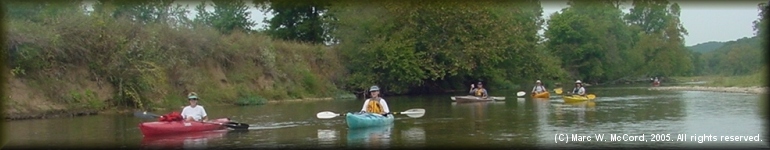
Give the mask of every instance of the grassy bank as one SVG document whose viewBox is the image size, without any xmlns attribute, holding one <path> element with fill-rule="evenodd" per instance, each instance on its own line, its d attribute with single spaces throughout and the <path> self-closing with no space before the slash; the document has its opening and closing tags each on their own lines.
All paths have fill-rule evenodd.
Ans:
<svg viewBox="0 0 770 150">
<path fill-rule="evenodd" d="M 702 82 L 701 86 L 722 87 L 767 87 L 766 79 L 767 77 L 765 71 L 758 71 L 758 72 L 750 75 L 734 76 L 705 76 L 683 77 L 672 77 L 673 81 L 680 84 L 685 83 Z"/>
<path fill-rule="evenodd" d="M 201 98 L 201 105 L 263 104 L 270 100 L 334 97 L 346 93 L 338 90 L 337 85 L 344 72 L 335 50 L 325 46 L 275 40 L 259 33 L 236 32 L 226 35 L 207 27 L 176 27 L 164 24 L 143 24 L 105 16 L 76 13 L 63 13 L 41 21 L 7 20 L 7 34 L 10 59 L 7 64 L 8 70 L 9 96 L 5 98 L 6 116 L 17 116 L 27 114 L 44 114 L 51 112 L 96 111 L 118 109 L 139 109 L 176 108 L 186 104 L 185 95 L 190 92 L 197 92 Z"/>
</svg>

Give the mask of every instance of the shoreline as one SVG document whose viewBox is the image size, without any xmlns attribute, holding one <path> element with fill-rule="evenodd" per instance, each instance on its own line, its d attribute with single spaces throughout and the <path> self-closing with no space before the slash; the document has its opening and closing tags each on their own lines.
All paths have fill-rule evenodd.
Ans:
<svg viewBox="0 0 770 150">
<path fill-rule="evenodd" d="M 135 111 L 135 109 L 107 109 L 103 110 L 55 110 L 43 112 L 17 113 L 10 114 L 6 113 L 4 115 L 5 120 L 8 121 L 31 120 L 36 119 L 46 119 L 57 118 L 70 117 L 89 116 L 103 114 L 128 113 Z M 296 99 L 274 100 L 268 100 L 265 104 L 274 104 L 286 102 L 303 102 L 308 101 L 331 100 L 335 98 L 329 97 L 324 97 L 322 98 L 306 98 Z M 226 104 L 216 104 L 219 105 L 229 105 L 236 106 L 238 105 Z M 157 110 L 163 110 L 165 109 L 159 108 Z"/>
<path fill-rule="evenodd" d="M 652 87 L 647 89 L 650 90 L 659 90 L 680 91 L 708 91 L 715 92 L 736 93 L 760 94 L 765 94 L 767 91 L 767 87 L 723 87 L 701 86 L 665 86 L 663 87 Z"/>
</svg>

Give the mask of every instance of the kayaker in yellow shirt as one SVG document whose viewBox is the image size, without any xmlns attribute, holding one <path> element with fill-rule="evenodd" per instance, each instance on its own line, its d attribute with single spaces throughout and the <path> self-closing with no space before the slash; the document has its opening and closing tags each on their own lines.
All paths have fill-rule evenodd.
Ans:
<svg viewBox="0 0 770 150">
<path fill-rule="evenodd" d="M 475 96 L 479 97 L 486 98 L 488 97 L 488 93 L 487 91 L 483 86 L 482 82 L 478 82 L 475 88 L 473 84 L 471 84 L 471 91 L 470 89 L 469 94 L 473 94 Z"/>
<path fill-rule="evenodd" d="M 379 92 L 380 90 L 378 86 L 372 86 L 369 91 L 371 96 L 372 97 L 366 100 L 365 100 L 364 104 L 361 110 L 361 112 L 380 114 L 384 116 L 386 116 L 390 113 L 389 108 L 387 103 L 383 98 L 379 97 Z"/>
</svg>

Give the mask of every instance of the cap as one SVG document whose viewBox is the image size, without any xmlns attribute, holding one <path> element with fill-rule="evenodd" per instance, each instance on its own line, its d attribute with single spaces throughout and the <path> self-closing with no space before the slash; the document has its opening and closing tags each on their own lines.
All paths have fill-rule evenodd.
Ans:
<svg viewBox="0 0 770 150">
<path fill-rule="evenodd" d="M 370 91 L 369 89 L 370 93 L 372 91 L 379 91 L 380 90 L 378 86 L 374 86 L 370 87 Z"/>
<path fill-rule="evenodd" d="M 536 83 L 541 83 L 541 81 L 539 80 L 537 80 Z"/>
</svg>

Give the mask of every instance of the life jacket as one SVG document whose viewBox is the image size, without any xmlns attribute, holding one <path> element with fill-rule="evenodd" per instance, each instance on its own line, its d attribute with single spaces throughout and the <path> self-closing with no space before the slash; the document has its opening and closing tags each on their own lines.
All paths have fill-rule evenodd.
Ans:
<svg viewBox="0 0 770 150">
<path fill-rule="evenodd" d="M 184 119 L 179 112 L 175 111 L 168 114 L 160 116 L 159 121 L 168 121 L 166 122 L 175 121 L 180 121 L 184 120 Z"/>
<path fill-rule="evenodd" d="M 383 110 L 381 104 L 379 102 L 380 99 L 379 98 L 375 99 L 374 98 L 370 98 L 368 103 L 367 106 L 367 112 L 371 113 L 375 113 L 379 114 L 383 113 Z"/>
<path fill-rule="evenodd" d="M 477 88 L 475 94 L 475 96 L 483 96 L 483 88 Z"/>
</svg>

